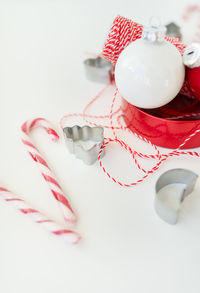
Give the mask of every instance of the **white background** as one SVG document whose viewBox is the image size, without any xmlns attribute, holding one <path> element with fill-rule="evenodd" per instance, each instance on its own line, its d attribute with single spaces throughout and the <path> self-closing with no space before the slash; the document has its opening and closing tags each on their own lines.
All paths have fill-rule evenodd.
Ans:
<svg viewBox="0 0 200 293">
<path fill-rule="evenodd" d="M 183 10 L 190 2 L 181 0 L 121 1 L 108 0 L 96 1 L 86 0 L 82 1 L 56 0 L 48 1 L 42 0 L 22 1 L 0 0 L 0 127 L 1 147 L 0 156 L 1 184 L 28 200 L 33 205 L 50 216 L 59 219 L 59 210 L 37 168 L 27 154 L 20 141 L 20 126 L 25 120 L 36 117 L 45 117 L 54 123 L 61 135 L 61 141 L 57 144 L 52 143 L 41 130 L 34 131 L 33 137 L 69 196 L 79 219 L 76 228 L 84 238 L 78 246 L 67 245 L 60 240 L 51 236 L 7 205 L 1 201 L 0 210 L 0 292 L 5 293 L 56 293 L 78 293 L 82 292 L 93 293 L 149 292 L 156 293 L 200 293 L 199 275 L 200 261 L 200 182 L 197 183 L 195 192 L 184 202 L 180 222 L 175 226 L 167 225 L 158 218 L 153 210 L 154 185 L 159 175 L 170 168 L 186 167 L 200 174 L 199 160 L 190 158 L 177 158 L 171 159 L 161 167 L 159 171 L 142 184 L 132 189 L 121 188 L 107 179 L 97 164 L 88 167 L 67 152 L 58 123 L 62 115 L 73 112 L 81 112 L 85 105 L 103 86 L 86 80 L 83 68 L 83 60 L 88 57 L 86 51 L 96 53 L 100 52 L 114 17 L 118 14 L 134 19 L 144 25 L 152 15 L 159 15 L 163 23 L 174 20 L 183 26 L 185 34 L 193 32 L 186 23 L 180 23 Z M 139 175 L 128 155 L 116 145 L 110 145 L 103 162 L 114 175 L 127 182 L 136 179 Z M 106 112 L 112 97 L 111 91 L 98 107 L 92 109 L 94 113 Z M 135 148 L 150 153 L 153 149 L 134 138 L 129 137 Z"/>
</svg>

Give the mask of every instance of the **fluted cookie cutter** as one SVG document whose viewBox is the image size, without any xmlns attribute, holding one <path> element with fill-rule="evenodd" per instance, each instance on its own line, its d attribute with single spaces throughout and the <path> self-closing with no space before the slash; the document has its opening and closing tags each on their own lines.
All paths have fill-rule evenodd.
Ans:
<svg viewBox="0 0 200 293">
<path fill-rule="evenodd" d="M 100 149 L 104 142 L 104 138 L 103 134 L 104 130 L 102 127 L 95 127 L 85 126 L 81 127 L 77 125 L 76 125 L 72 127 L 65 127 L 63 130 L 65 140 L 68 150 L 72 153 L 79 159 L 80 159 L 86 164 L 90 165 L 96 162 L 97 161 Z M 104 152 L 102 152 L 102 157 L 104 154 Z"/>
<path fill-rule="evenodd" d="M 196 181 L 198 177 L 198 175 L 193 172 L 189 170 L 183 169 L 172 169 L 162 174 L 157 181 L 155 188 L 156 190 L 156 194 L 154 204 L 155 210 L 159 217 L 169 224 L 176 224 L 178 220 L 179 213 L 181 206 L 181 204 L 184 200 L 194 189 Z M 161 192 L 160 192 L 164 187 L 168 185 L 174 184 L 176 183 L 180 183 L 182 184 L 178 194 L 178 205 L 175 207 L 172 206 L 170 202 L 170 194 L 168 193 L 164 194 L 164 198 Z"/>
<path fill-rule="evenodd" d="M 112 81 L 113 77 L 113 67 L 112 63 L 100 57 L 96 57 L 98 58 L 90 58 L 85 60 L 84 63 L 85 71 L 87 79 L 91 81 L 103 83 L 107 83 L 106 84 Z"/>
</svg>

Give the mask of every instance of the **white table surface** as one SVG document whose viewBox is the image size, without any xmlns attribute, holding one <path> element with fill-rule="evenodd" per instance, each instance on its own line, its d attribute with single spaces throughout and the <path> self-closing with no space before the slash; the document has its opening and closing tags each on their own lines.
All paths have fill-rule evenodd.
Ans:
<svg viewBox="0 0 200 293">
<path fill-rule="evenodd" d="M 153 209 L 154 185 L 159 175 L 170 168 L 186 167 L 200 174 L 200 160 L 192 158 L 173 158 L 163 165 L 159 171 L 139 186 L 131 189 L 121 188 L 108 180 L 100 169 L 98 164 L 88 167 L 68 153 L 62 140 L 54 145 L 40 129 L 33 133 L 33 138 L 52 167 L 71 200 L 79 219 L 76 228 L 84 238 L 78 246 L 67 245 L 60 240 L 50 236 L 39 227 L 1 201 L 0 208 L 0 293 L 56 293 L 78 293 L 82 292 L 93 293 L 148 293 L 200 293 L 199 275 L 200 259 L 200 181 L 196 186 L 195 192 L 184 202 L 180 222 L 174 226 L 167 225 L 158 218 Z M 27 118 L 44 117 L 52 121 L 60 132 L 58 123 L 62 115 L 73 112 L 81 112 L 85 104 L 101 89 L 102 85 L 93 83 L 86 80 L 83 69 L 83 60 L 88 56 L 83 52 L 88 51 L 98 53 L 101 49 L 112 21 L 117 14 L 132 18 L 141 23 L 147 23 L 151 15 L 159 15 L 164 23 L 174 20 L 181 24 L 180 17 L 185 6 L 191 2 L 183 0 L 164 1 L 154 0 L 112 1 L 27 0 L 0 0 L 0 123 L 1 145 L 0 160 L 1 172 L 0 181 L 2 185 L 25 198 L 36 207 L 48 215 L 60 219 L 59 210 L 37 168 L 27 154 L 20 142 L 20 126 Z M 113 175 L 127 181 L 138 178 L 138 172 L 131 163 L 129 155 L 113 144 L 108 147 L 104 163 Z M 107 111 L 112 95 L 108 95 L 93 111 L 98 113 Z M 129 137 L 135 148 L 150 153 L 151 148 L 135 138 Z"/>
</svg>

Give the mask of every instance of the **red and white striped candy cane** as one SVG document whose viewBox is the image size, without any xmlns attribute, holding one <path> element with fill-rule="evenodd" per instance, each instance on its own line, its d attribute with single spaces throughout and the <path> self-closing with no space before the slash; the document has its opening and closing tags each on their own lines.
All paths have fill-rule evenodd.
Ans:
<svg viewBox="0 0 200 293">
<path fill-rule="evenodd" d="M 53 141 L 57 141 L 59 139 L 59 135 L 57 133 L 52 127 L 48 121 L 42 118 L 39 118 L 27 121 L 23 124 L 21 129 L 23 134 L 22 141 L 31 157 L 38 165 L 40 169 L 42 176 L 49 186 L 50 190 L 55 198 L 58 202 L 63 212 L 64 219 L 69 222 L 75 222 L 76 218 L 74 213 L 68 200 L 50 168 L 47 163 L 38 150 L 34 145 L 30 137 L 30 132 L 35 128 L 41 128 L 45 130 L 50 136 Z"/>
<path fill-rule="evenodd" d="M 28 216 L 31 220 L 38 224 L 46 230 L 52 234 L 59 237 L 65 241 L 71 243 L 75 244 L 78 243 L 81 238 L 81 236 L 77 233 L 71 230 L 64 228 L 60 225 L 48 218 L 37 210 L 32 208 L 26 201 L 21 198 L 20 198 L 8 190 L 3 187 L 0 187 L 0 199 L 1 199 L 8 203 L 23 214 Z"/>
</svg>

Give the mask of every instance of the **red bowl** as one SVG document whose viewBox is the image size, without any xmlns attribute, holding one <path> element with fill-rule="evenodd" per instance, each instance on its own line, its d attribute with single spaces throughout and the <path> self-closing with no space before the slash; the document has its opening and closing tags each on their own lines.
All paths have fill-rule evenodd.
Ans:
<svg viewBox="0 0 200 293">
<path fill-rule="evenodd" d="M 131 131 L 136 133 L 146 138 L 156 145 L 162 147 L 175 149 L 181 144 L 182 144 L 187 137 L 197 129 L 200 128 L 200 101 L 192 99 L 182 95 L 178 95 L 173 101 L 166 105 L 162 107 L 155 109 L 141 109 L 129 104 L 126 100 L 122 99 L 122 108 L 124 120 Z M 182 147 L 182 149 L 200 147 L 200 133 L 198 133 L 193 137 Z"/>
</svg>

